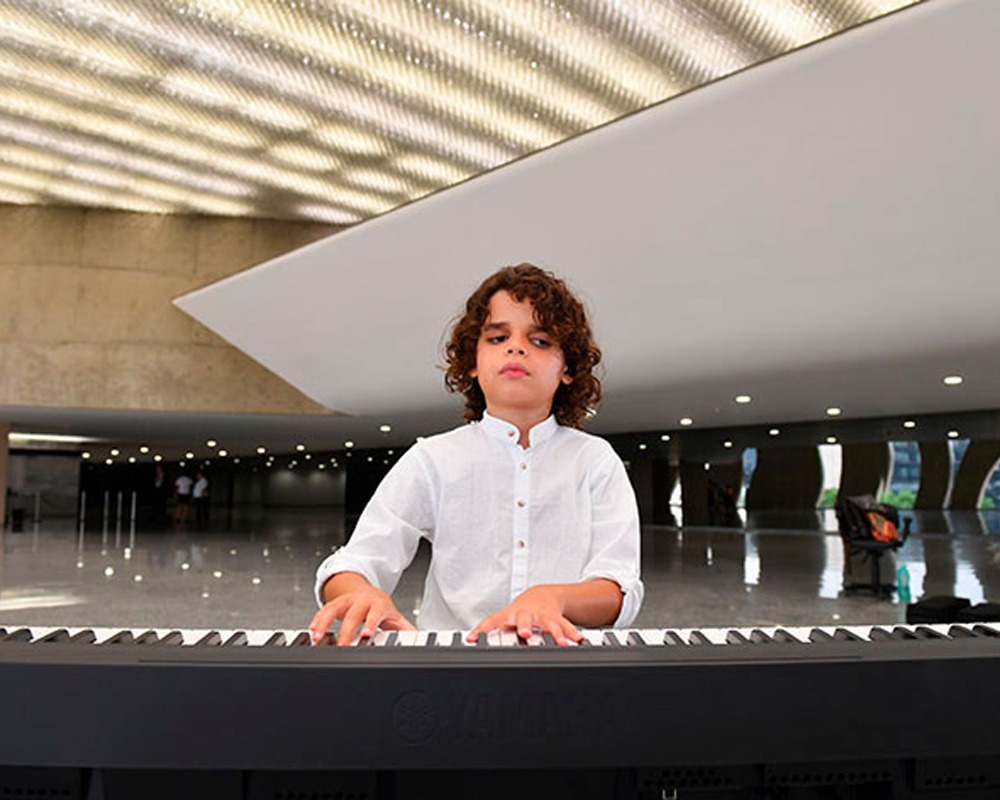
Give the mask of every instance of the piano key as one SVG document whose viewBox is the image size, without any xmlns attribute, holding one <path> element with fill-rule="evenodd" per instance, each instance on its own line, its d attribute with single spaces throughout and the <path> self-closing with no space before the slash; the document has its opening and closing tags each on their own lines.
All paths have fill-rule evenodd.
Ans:
<svg viewBox="0 0 1000 800">
<path fill-rule="evenodd" d="M 3 640 L 5 642 L 31 642 L 34 638 L 31 630 L 27 628 L 20 628 L 6 634 Z"/>
<path fill-rule="evenodd" d="M 662 641 L 666 645 L 670 645 L 687 646 L 687 642 L 677 631 L 671 630 L 665 630 Z"/>
<path fill-rule="evenodd" d="M 891 632 L 888 630 L 879 626 L 874 626 L 871 630 L 869 636 L 869 641 L 884 641 L 892 638 Z"/>
<path fill-rule="evenodd" d="M 777 640 L 774 635 L 771 635 L 758 628 L 751 631 L 749 638 L 752 644 L 768 644 L 775 643 Z"/>
<path fill-rule="evenodd" d="M 602 644 L 607 647 L 620 647 L 624 646 L 623 642 L 618 637 L 618 632 L 611 630 L 609 630 L 604 632 Z"/>
<path fill-rule="evenodd" d="M 414 630 L 397 631 L 397 646 L 412 646 L 415 644 L 418 632 Z"/>
<path fill-rule="evenodd" d="M 71 644 L 90 645 L 96 643 L 96 635 L 92 630 L 84 629 L 71 633 L 69 640 Z"/>
<path fill-rule="evenodd" d="M 838 641 L 861 641 L 859 636 L 846 628 L 838 627 L 833 634 L 833 638 Z"/>
<path fill-rule="evenodd" d="M 127 630 L 122 630 L 102 642 L 106 645 L 129 645 L 134 643 L 135 638 L 131 631 Z"/>
<path fill-rule="evenodd" d="M 939 631 L 928 626 L 920 625 L 913 630 L 915 637 L 922 639 L 941 640 L 946 640 L 947 636 Z"/>
<path fill-rule="evenodd" d="M 70 641 L 71 636 L 68 630 L 64 628 L 60 628 L 36 638 L 35 641 L 39 643 L 64 643 Z"/>
<path fill-rule="evenodd" d="M 732 645 L 746 645 L 751 643 L 750 639 L 738 630 L 731 630 L 726 633 L 725 642 Z"/>
<path fill-rule="evenodd" d="M 246 633 L 242 631 L 236 631 L 229 636 L 222 644 L 222 646 L 244 646 L 248 644 L 248 637 Z"/>
<path fill-rule="evenodd" d="M 632 630 L 626 635 L 625 642 L 627 646 L 633 646 L 642 647 L 647 646 L 647 643 L 640 631 L 636 630 Z"/>
<path fill-rule="evenodd" d="M 156 644 L 169 646 L 182 645 L 184 642 L 182 633 L 177 630 L 173 630 L 166 633 L 161 636 Z"/>
<path fill-rule="evenodd" d="M 541 634 L 541 641 L 540 646 L 549 647 L 556 647 L 558 646 L 552 633 L 548 631 L 546 631 Z"/>
<path fill-rule="evenodd" d="M 994 638 L 1000 638 L 1000 630 L 993 626 L 979 623 L 972 626 L 972 632 L 979 636 Z"/>
</svg>

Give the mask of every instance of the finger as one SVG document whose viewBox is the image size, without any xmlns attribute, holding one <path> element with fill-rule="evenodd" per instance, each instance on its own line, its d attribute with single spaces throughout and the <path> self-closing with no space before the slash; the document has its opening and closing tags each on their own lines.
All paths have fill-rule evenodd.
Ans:
<svg viewBox="0 0 1000 800">
<path fill-rule="evenodd" d="M 320 642 L 327 633 L 338 615 L 338 610 L 333 603 L 327 603 L 315 614 L 308 627 L 311 643 L 315 645 Z"/>
<path fill-rule="evenodd" d="M 498 626 L 496 619 L 499 616 L 496 614 L 491 614 L 485 618 L 472 629 L 466 637 L 466 641 L 471 642 L 475 642 L 480 634 L 497 628 Z"/>
<path fill-rule="evenodd" d="M 369 609 L 365 617 L 363 625 L 360 634 L 361 638 L 369 638 L 374 635 L 386 616 L 386 610 L 379 604 L 373 604 Z"/>
<path fill-rule="evenodd" d="M 343 616 L 339 634 L 336 643 L 339 646 L 345 646 L 351 644 L 357 633 L 368 610 L 367 604 L 363 605 L 359 604 L 353 604 Z"/>
<path fill-rule="evenodd" d="M 401 614 L 398 613 L 387 616 L 380 624 L 381 628 L 385 630 L 394 630 L 401 631 L 416 630 L 417 628 L 406 618 Z"/>
<path fill-rule="evenodd" d="M 514 621 L 518 636 L 523 639 L 529 639 L 532 633 L 535 620 L 535 615 L 528 611 L 519 611 L 516 615 Z"/>
</svg>

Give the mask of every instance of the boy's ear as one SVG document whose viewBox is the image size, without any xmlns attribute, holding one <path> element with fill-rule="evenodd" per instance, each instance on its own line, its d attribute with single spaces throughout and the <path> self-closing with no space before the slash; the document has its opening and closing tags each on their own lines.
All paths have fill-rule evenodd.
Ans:
<svg viewBox="0 0 1000 800">
<path fill-rule="evenodd" d="M 573 380 L 573 376 L 569 373 L 568 369 L 564 369 L 563 375 L 561 377 L 561 382 L 566 385 L 572 384 Z"/>
<path fill-rule="evenodd" d="M 477 378 L 478 376 L 478 370 L 475 366 L 468 372 L 468 376 L 471 378 Z"/>
</svg>

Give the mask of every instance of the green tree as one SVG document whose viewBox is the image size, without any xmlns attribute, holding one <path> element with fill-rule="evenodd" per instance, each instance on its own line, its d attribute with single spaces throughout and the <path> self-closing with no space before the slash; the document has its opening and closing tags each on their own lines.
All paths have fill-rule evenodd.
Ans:
<svg viewBox="0 0 1000 800">
<path fill-rule="evenodd" d="M 893 506 L 898 509 L 913 509 L 915 501 L 916 493 L 912 490 L 893 490 L 883 493 L 879 498 L 879 502 Z"/>
</svg>

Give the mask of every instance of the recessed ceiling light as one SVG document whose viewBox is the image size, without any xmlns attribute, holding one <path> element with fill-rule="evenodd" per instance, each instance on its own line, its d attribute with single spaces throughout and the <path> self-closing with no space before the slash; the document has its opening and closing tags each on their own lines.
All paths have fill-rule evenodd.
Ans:
<svg viewBox="0 0 1000 800">
<path fill-rule="evenodd" d="M 773 428 L 769 430 L 769 435 L 774 436 L 775 436 L 779 435 L 780 431 L 778 428 Z"/>
<path fill-rule="evenodd" d="M 943 383 L 949 386 L 953 386 L 962 384 L 964 379 L 961 375 L 950 375 L 943 378 Z"/>
<path fill-rule="evenodd" d="M 638 445 L 638 449 L 643 451 L 647 449 L 647 444 L 645 443 L 641 443 Z"/>
<path fill-rule="evenodd" d="M 306 446 L 300 443 L 295 446 L 295 448 L 298 452 L 302 452 L 306 450 Z"/>
<path fill-rule="evenodd" d="M 344 442 L 344 446 L 349 449 L 354 447 L 354 442 L 349 440 Z"/>
<path fill-rule="evenodd" d="M 917 425 L 916 421 L 912 420 L 905 420 L 902 424 L 904 428 L 911 429 L 916 427 Z"/>
<path fill-rule="evenodd" d="M 194 458 L 194 453 L 190 451 L 189 451 L 185 453 L 185 457 L 186 459 L 190 459 Z"/>
<path fill-rule="evenodd" d="M 842 413 L 842 409 L 834 406 L 835 407 L 828 407 L 826 410 L 826 414 L 830 416 L 838 416 Z"/>
<path fill-rule="evenodd" d="M 391 432 L 392 429 L 390 425 L 386 424 L 382 424 L 379 428 L 380 432 L 385 433 Z"/>
<path fill-rule="evenodd" d="M 158 453 L 153 456 L 154 463 L 155 462 L 160 462 L 163 460 L 163 456 Z"/>
<path fill-rule="evenodd" d="M 104 460 L 106 465 L 110 465 L 113 464 L 113 460 L 112 458 L 108 458 Z"/>
<path fill-rule="evenodd" d="M 753 398 L 749 395 L 743 394 L 735 396 L 735 402 L 739 404 L 747 404 L 751 402 Z"/>
<path fill-rule="evenodd" d="M 120 454 L 120 450 L 116 448 L 113 448 L 109 451 L 111 456 L 115 457 L 119 455 Z"/>
<path fill-rule="evenodd" d="M 206 441 L 206 446 L 210 448 L 214 448 L 217 444 L 217 441 L 213 439 L 210 439 Z"/>
<path fill-rule="evenodd" d="M 148 453 L 150 449 L 149 447 L 145 445 L 141 445 L 139 448 L 139 452 L 143 454 L 144 454 Z"/>
<path fill-rule="evenodd" d="M 255 449 L 257 453 L 262 455 L 266 453 L 266 448 L 262 446 L 260 446 Z"/>
<path fill-rule="evenodd" d="M 723 447 L 728 449 L 733 447 L 733 442 L 729 440 L 727 440 L 723 442 Z"/>
<path fill-rule="evenodd" d="M 834 436 L 828 436 L 826 439 L 826 443 L 829 444 L 834 444 L 837 442 L 837 438 Z"/>
<path fill-rule="evenodd" d="M 128 462 L 131 463 L 136 463 L 136 458 L 135 456 L 131 456 L 128 458 Z"/>
<path fill-rule="evenodd" d="M 959 431 L 955 430 L 949 430 L 947 433 L 948 438 L 955 439 L 959 437 Z"/>
<path fill-rule="evenodd" d="M 679 420 L 679 424 L 683 426 L 689 426 L 693 424 L 693 419 L 689 417 L 684 417 Z"/>
<path fill-rule="evenodd" d="M 224 449 L 220 449 L 218 452 L 218 456 L 221 457 L 225 457 L 228 455 L 228 451 Z"/>
<path fill-rule="evenodd" d="M 90 459 L 91 457 L 91 453 L 87 451 L 85 451 L 81 454 L 81 458 L 86 459 Z"/>
<path fill-rule="evenodd" d="M 669 434 L 664 434 L 660 436 L 661 441 L 668 442 L 671 438 Z"/>
</svg>

